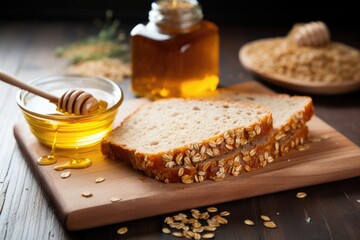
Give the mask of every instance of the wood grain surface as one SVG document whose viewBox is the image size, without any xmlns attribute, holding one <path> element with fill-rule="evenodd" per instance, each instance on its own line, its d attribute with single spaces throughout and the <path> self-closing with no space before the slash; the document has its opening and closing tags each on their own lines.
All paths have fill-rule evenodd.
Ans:
<svg viewBox="0 0 360 240">
<path fill-rule="evenodd" d="M 321 142 L 309 143 L 310 149 L 303 151 L 293 150 L 276 162 L 269 164 L 264 168 L 234 177 L 230 177 L 221 182 L 208 181 L 188 185 L 184 184 L 165 184 L 143 176 L 141 173 L 118 161 L 112 161 L 103 157 L 98 146 L 82 150 L 79 155 L 88 157 L 93 160 L 92 166 L 86 169 L 78 170 L 72 170 L 70 178 L 62 179 L 59 172 L 53 170 L 53 166 L 39 166 L 36 161 L 40 156 L 48 154 L 50 150 L 40 144 L 31 133 L 25 123 L 17 123 L 13 131 L 27 162 L 43 187 L 59 218 L 66 228 L 70 230 L 79 230 L 163 214 L 251 197 L 317 184 L 359 176 L 360 172 L 360 148 L 320 119 L 315 116 L 308 124 L 312 138 L 318 138 L 327 134 L 330 138 Z M 116 125 L 125 117 L 147 100 L 139 99 L 125 101 L 119 113 Z M 263 87 L 254 81 L 232 87 L 247 92 L 262 92 Z M 93 197 L 85 198 L 80 194 L 85 191 L 93 192 Z M 103 176 L 106 180 L 102 183 L 95 183 L 95 179 Z M 111 197 L 121 198 L 120 202 L 110 202 Z M 66 151 L 59 150 L 57 154 L 66 156 Z"/>
</svg>

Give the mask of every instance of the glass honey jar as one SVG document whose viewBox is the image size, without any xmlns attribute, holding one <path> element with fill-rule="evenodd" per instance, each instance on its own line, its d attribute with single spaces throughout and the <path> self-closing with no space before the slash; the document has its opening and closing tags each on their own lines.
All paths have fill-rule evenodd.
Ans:
<svg viewBox="0 0 360 240">
<path fill-rule="evenodd" d="M 132 88 L 133 92 L 139 96 L 147 97 L 152 99 L 174 97 L 180 97 L 187 98 L 205 96 L 215 91 L 219 82 L 219 33 L 217 25 L 207 20 L 203 19 L 203 15 L 201 7 L 197 1 L 191 0 L 158 0 L 152 3 L 149 13 L 149 22 L 145 24 L 139 24 L 134 27 L 131 32 Z"/>
</svg>

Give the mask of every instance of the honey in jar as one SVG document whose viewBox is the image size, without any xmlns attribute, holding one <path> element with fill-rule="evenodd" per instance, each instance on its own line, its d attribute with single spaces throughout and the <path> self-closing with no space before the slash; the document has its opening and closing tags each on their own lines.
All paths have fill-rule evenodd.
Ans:
<svg viewBox="0 0 360 240">
<path fill-rule="evenodd" d="M 200 6 L 197 1 L 189 0 L 159 0 L 152 3 L 149 13 L 149 22 L 146 24 L 139 24 L 135 26 L 131 32 L 132 72 L 132 90 L 136 95 L 151 98 L 151 99 L 173 97 L 181 97 L 186 98 L 204 96 L 215 91 L 219 82 L 219 38 L 218 27 L 213 23 L 207 20 L 203 19 L 203 14 Z"/>
</svg>

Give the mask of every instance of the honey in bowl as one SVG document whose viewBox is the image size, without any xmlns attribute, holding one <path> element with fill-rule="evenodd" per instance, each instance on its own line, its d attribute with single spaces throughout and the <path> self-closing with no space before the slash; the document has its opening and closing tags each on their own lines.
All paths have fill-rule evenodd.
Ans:
<svg viewBox="0 0 360 240">
<path fill-rule="evenodd" d="M 43 98 L 30 93 L 26 91 L 20 90 L 17 95 L 17 102 L 21 109 L 26 120 L 29 125 L 32 132 L 40 142 L 46 146 L 67 149 L 72 149 L 86 147 L 94 145 L 99 142 L 110 131 L 118 109 L 122 102 L 123 98 L 122 89 L 112 81 L 105 78 L 76 75 L 59 75 L 38 79 L 31 82 L 31 84 L 51 93 L 59 96 L 69 89 L 81 89 L 91 94 L 100 101 L 100 105 L 99 110 L 89 115 L 76 115 L 64 113 L 58 111 L 56 105 Z"/>
</svg>

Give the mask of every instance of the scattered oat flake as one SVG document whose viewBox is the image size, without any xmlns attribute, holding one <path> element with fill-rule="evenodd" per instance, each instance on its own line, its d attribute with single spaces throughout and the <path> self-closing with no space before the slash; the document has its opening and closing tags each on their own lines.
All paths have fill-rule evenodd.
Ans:
<svg viewBox="0 0 360 240">
<path fill-rule="evenodd" d="M 128 228 L 126 227 L 122 227 L 117 230 L 117 234 L 122 235 L 127 233 L 128 232 Z"/>
<path fill-rule="evenodd" d="M 67 171 L 62 173 L 61 174 L 60 176 L 62 176 L 60 177 L 64 179 L 70 177 L 71 173 L 70 171 Z"/>
<path fill-rule="evenodd" d="M 215 207 L 210 207 L 206 209 L 208 210 L 206 211 L 211 212 L 216 212 L 219 210 Z"/>
<path fill-rule="evenodd" d="M 224 211 L 220 213 L 220 216 L 229 216 L 230 214 L 230 212 L 228 211 Z"/>
<path fill-rule="evenodd" d="M 217 227 L 208 225 L 204 227 L 204 230 L 209 231 L 214 231 L 217 229 L 215 228 Z"/>
<path fill-rule="evenodd" d="M 260 218 L 264 221 L 270 221 L 271 220 L 268 216 L 264 215 L 260 215 Z"/>
<path fill-rule="evenodd" d="M 100 177 L 99 177 L 95 179 L 95 183 L 100 183 L 106 180 L 104 179 L 106 178 Z"/>
<path fill-rule="evenodd" d="M 113 202 L 118 202 L 122 200 L 122 198 L 117 197 L 114 197 L 110 198 L 110 201 Z"/>
<path fill-rule="evenodd" d="M 90 197 L 94 195 L 90 192 L 86 191 L 84 193 L 83 191 L 81 195 L 84 197 Z"/>
<path fill-rule="evenodd" d="M 215 234 L 213 233 L 205 233 L 207 234 L 203 234 L 202 237 L 203 239 L 207 239 L 214 238 Z"/>
<path fill-rule="evenodd" d="M 173 232 L 172 235 L 178 237 L 183 237 L 183 234 L 180 232 Z"/>
<path fill-rule="evenodd" d="M 227 224 L 228 222 L 229 221 L 224 218 L 220 216 L 215 220 L 219 223 L 222 224 Z"/>
<path fill-rule="evenodd" d="M 164 221 L 168 226 L 162 228 L 163 233 L 171 234 L 176 237 L 182 238 L 201 239 L 209 239 L 215 237 L 215 232 L 220 225 L 228 223 L 228 220 L 223 217 L 230 215 L 230 211 L 222 211 L 219 215 L 215 215 L 211 216 L 209 212 L 215 212 L 219 210 L 214 207 L 209 207 L 206 211 L 202 213 L 197 209 L 191 209 L 190 218 L 188 218 L 188 215 L 184 213 L 179 213 L 175 215 L 166 217 Z M 208 224 L 201 224 L 206 221 Z M 206 230 L 208 232 L 202 232 Z"/>
<path fill-rule="evenodd" d="M 201 239 L 201 235 L 199 233 L 195 233 L 194 235 L 194 239 L 196 240 L 200 240 Z"/>
<path fill-rule="evenodd" d="M 304 198 L 308 195 L 304 192 L 298 192 L 296 195 L 297 198 Z"/>
<path fill-rule="evenodd" d="M 297 150 L 302 151 L 306 150 L 306 147 L 302 145 L 300 145 L 296 147 Z"/>
<path fill-rule="evenodd" d="M 360 203 L 360 199 L 357 199 L 357 202 Z"/>
<path fill-rule="evenodd" d="M 326 140 L 330 138 L 330 136 L 328 135 L 322 135 L 321 138 L 322 140 Z"/>
<path fill-rule="evenodd" d="M 273 229 L 277 227 L 275 223 L 272 221 L 266 221 L 262 223 L 264 224 L 264 226 L 268 228 L 272 228 Z"/>
<path fill-rule="evenodd" d="M 172 233 L 171 232 L 170 229 L 169 229 L 165 227 L 163 229 L 162 227 L 162 232 L 168 234 Z"/>
<path fill-rule="evenodd" d="M 248 219 L 244 220 L 244 222 L 246 225 L 253 226 L 254 224 L 255 223 L 251 220 Z"/>
</svg>

